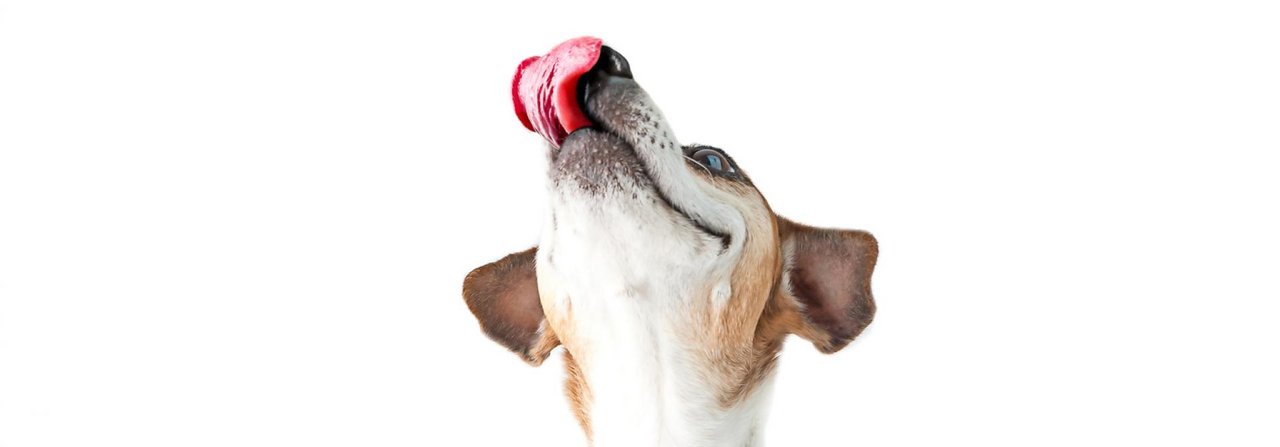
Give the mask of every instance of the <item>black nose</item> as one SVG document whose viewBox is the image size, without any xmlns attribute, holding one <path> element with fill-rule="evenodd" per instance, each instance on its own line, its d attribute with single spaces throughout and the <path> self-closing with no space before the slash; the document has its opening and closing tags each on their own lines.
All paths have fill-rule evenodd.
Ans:
<svg viewBox="0 0 1280 447">
<path fill-rule="evenodd" d="M 607 46 L 602 46 L 599 57 L 595 65 L 586 73 L 580 77 L 577 87 L 577 98 L 581 109 L 590 115 L 590 110 L 588 106 L 588 98 L 601 91 L 609 84 L 611 79 L 616 80 L 620 78 L 633 79 L 628 61 L 618 52 Z"/>
<path fill-rule="evenodd" d="M 608 46 L 602 46 L 600 52 L 599 58 L 592 70 L 609 75 L 631 79 L 633 78 L 628 61 L 620 53 Z"/>
</svg>

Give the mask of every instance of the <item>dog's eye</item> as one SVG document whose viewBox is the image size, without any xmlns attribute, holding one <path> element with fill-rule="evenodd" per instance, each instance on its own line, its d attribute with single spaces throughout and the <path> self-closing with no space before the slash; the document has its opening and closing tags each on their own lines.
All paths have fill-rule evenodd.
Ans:
<svg viewBox="0 0 1280 447">
<path fill-rule="evenodd" d="M 723 154 L 717 150 L 708 148 L 704 148 L 696 152 L 692 158 L 705 167 L 714 172 L 734 172 L 733 168 Z"/>
</svg>

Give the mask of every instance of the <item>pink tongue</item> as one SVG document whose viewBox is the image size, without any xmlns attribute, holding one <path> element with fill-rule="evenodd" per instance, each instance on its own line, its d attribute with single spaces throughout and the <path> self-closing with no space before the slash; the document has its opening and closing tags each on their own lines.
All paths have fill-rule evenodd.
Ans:
<svg viewBox="0 0 1280 447">
<path fill-rule="evenodd" d="M 516 114 L 525 127 L 540 134 L 558 148 L 569 133 L 591 124 L 579 106 L 576 97 L 578 79 L 593 67 L 599 58 L 602 40 L 594 37 L 579 37 L 560 44 L 544 56 L 533 56 L 520 63 L 513 80 L 512 93 Z"/>
</svg>

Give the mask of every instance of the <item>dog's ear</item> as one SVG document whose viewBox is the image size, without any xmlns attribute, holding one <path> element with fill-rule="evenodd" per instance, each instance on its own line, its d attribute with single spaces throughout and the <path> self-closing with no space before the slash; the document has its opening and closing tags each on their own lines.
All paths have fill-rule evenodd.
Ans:
<svg viewBox="0 0 1280 447">
<path fill-rule="evenodd" d="M 864 231 L 814 228 L 778 218 L 784 263 L 781 296 L 797 308 L 802 317 L 792 332 L 810 341 L 823 353 L 834 353 L 847 345 L 871 323 L 876 309 L 871 290 L 871 277 L 878 255 L 878 243 L 872 235 Z"/>
<path fill-rule="evenodd" d="M 539 296 L 535 267 L 536 247 L 524 251 L 511 254 L 497 261 L 480 267 L 470 272 L 464 280 L 463 289 L 464 298 L 469 308 L 479 321 L 481 328 L 490 338 L 521 356 L 527 362 L 536 366 L 542 363 L 559 342 L 555 335 L 546 328 L 544 315 Z"/>
</svg>

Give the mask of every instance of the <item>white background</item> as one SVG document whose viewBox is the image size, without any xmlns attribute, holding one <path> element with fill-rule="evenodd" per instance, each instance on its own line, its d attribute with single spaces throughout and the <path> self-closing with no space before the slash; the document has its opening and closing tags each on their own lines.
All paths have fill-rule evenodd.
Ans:
<svg viewBox="0 0 1280 447">
<path fill-rule="evenodd" d="M 808 224 L 869 229 L 882 245 L 873 287 L 881 310 L 870 330 L 842 353 L 825 357 L 795 338 L 786 347 L 767 434 L 771 445 L 930 446 L 1280 445 L 1280 309 L 1278 212 L 1280 127 L 1280 17 L 1271 1 L 874 2 L 825 7 L 790 1 L 783 7 L 599 4 L 256 0 L 204 2 L 0 1 L 0 446 L 338 446 L 583 445 L 561 392 L 559 355 L 535 370 L 484 337 L 460 297 L 461 279 L 472 268 L 536 243 L 543 214 L 543 148 L 512 114 L 509 80 L 518 62 L 572 36 L 596 34 L 623 53 L 684 141 L 722 146 L 738 159 L 780 213 Z"/>
</svg>

